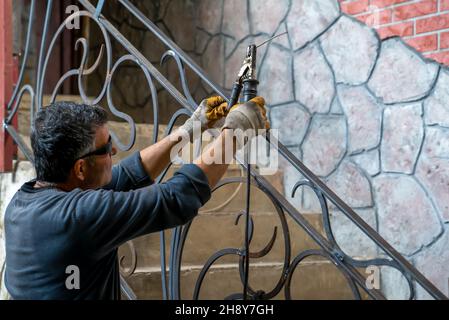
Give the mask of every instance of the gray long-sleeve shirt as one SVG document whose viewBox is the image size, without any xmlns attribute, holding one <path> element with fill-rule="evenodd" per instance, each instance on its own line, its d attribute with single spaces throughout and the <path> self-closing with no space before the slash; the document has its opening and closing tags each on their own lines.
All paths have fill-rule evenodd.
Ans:
<svg viewBox="0 0 449 320">
<path fill-rule="evenodd" d="M 112 181 L 102 189 L 85 191 L 78 189 L 67 192 L 54 188 L 34 189 L 34 180 L 24 184 L 15 195 L 8 206 L 5 214 L 6 260 L 5 285 L 13 299 L 120 299 L 119 268 L 117 258 L 117 248 L 127 241 L 139 236 L 184 224 L 196 216 L 199 208 L 210 199 L 211 193 L 207 178 L 202 170 L 195 165 L 185 165 L 167 182 L 154 185 L 143 169 L 139 153 L 136 153 L 112 168 Z M 67 266 L 77 266 L 80 277 L 80 288 L 68 290 L 66 283 L 67 278 L 76 274 L 73 268 L 67 273 Z"/>
</svg>

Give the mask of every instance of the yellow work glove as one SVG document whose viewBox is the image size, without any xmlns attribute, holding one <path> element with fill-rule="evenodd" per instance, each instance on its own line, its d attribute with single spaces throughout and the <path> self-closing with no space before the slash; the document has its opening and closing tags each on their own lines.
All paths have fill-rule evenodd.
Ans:
<svg viewBox="0 0 449 320">
<path fill-rule="evenodd" d="M 219 120 L 225 121 L 223 119 L 225 118 L 228 112 L 227 109 L 227 102 L 223 98 L 219 96 L 215 96 L 204 100 L 200 105 L 202 107 L 204 103 L 205 114 L 207 120 L 206 125 L 206 129 L 216 127 L 220 127 L 224 123 L 218 124 Z"/>
<path fill-rule="evenodd" d="M 189 119 L 179 128 L 186 131 L 190 137 L 190 141 L 193 141 L 193 127 L 200 127 L 202 133 L 206 130 L 215 127 L 221 128 L 225 117 L 227 113 L 227 103 L 223 98 L 218 96 L 214 96 L 203 100 Z"/>
<path fill-rule="evenodd" d="M 250 139 L 253 137 L 258 135 L 266 130 L 270 130 L 270 124 L 267 118 L 265 102 L 264 98 L 260 97 L 257 97 L 245 103 L 241 104 L 237 104 L 231 108 L 225 120 L 225 123 L 221 130 L 230 129 L 235 131 L 234 135 L 237 137 L 237 149 L 244 147 L 244 138 L 246 137 Z"/>
<path fill-rule="evenodd" d="M 263 97 L 256 97 L 245 103 L 234 105 L 230 110 L 224 125 L 222 129 L 228 128 L 229 129 L 240 129 L 244 131 L 250 129 L 257 130 L 266 129 L 266 130 L 270 129 L 270 125 L 268 120 L 266 116 L 266 110 L 265 101 Z"/>
</svg>

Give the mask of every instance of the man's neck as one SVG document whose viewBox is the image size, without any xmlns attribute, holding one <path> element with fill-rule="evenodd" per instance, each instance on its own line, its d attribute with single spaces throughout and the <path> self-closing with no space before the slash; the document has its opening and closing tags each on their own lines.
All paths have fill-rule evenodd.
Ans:
<svg viewBox="0 0 449 320">
<path fill-rule="evenodd" d="M 76 188 L 77 187 L 69 186 L 68 184 L 64 183 L 54 183 L 43 181 L 37 180 L 34 185 L 35 190 L 36 189 L 45 188 L 56 188 L 65 191 L 70 191 Z"/>
</svg>

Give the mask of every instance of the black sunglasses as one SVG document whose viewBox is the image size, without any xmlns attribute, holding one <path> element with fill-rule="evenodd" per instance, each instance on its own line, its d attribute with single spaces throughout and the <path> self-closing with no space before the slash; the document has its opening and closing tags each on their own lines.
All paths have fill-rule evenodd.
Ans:
<svg viewBox="0 0 449 320">
<path fill-rule="evenodd" d="M 109 136 L 108 143 L 105 145 L 99 148 L 80 157 L 77 160 L 92 156 L 97 156 L 109 154 L 112 154 L 112 140 L 111 136 Z"/>
</svg>

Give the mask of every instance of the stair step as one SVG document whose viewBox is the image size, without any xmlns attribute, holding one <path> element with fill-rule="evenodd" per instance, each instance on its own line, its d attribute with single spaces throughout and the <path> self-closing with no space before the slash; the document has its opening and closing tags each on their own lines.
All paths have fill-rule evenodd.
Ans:
<svg viewBox="0 0 449 320">
<path fill-rule="evenodd" d="M 197 265 L 204 265 L 211 255 L 225 248 L 244 248 L 244 235 L 245 221 L 243 216 L 240 220 L 238 226 L 233 225 L 238 214 L 206 215 L 200 214 L 193 222 L 187 236 L 183 251 L 182 266 Z M 284 236 L 278 216 L 273 213 L 259 213 L 252 214 L 254 225 L 253 237 L 250 247 L 250 252 L 258 252 L 265 248 L 271 240 L 275 226 L 277 226 L 277 235 L 271 251 L 264 257 L 251 260 L 255 262 L 272 263 L 283 263 L 285 252 Z M 137 255 L 137 268 L 160 268 L 160 234 L 156 233 L 137 238 L 133 242 Z M 301 251 L 318 248 L 317 244 L 290 218 L 286 218 L 289 229 L 292 259 Z M 123 264 L 128 267 L 132 256 L 128 246 L 124 245 L 120 249 L 120 255 L 125 257 Z M 307 215 L 307 219 L 318 230 L 322 230 L 321 215 Z M 171 237 L 171 230 L 166 235 L 166 256 L 168 262 Z M 234 258 L 226 256 L 220 259 L 219 263 L 229 263 Z"/>
<path fill-rule="evenodd" d="M 293 274 L 290 288 L 292 299 L 299 300 L 321 299 L 344 300 L 354 299 L 352 293 L 345 278 L 331 262 L 318 260 L 305 260 L 298 266 Z M 235 258 L 234 263 L 230 264 L 213 266 L 205 276 L 200 292 L 199 299 L 216 300 L 221 300 L 234 293 L 241 293 L 243 288 Z M 161 275 L 160 270 L 144 270 L 138 270 L 132 275 L 125 278 L 139 299 L 162 299 Z M 250 264 L 249 286 L 253 289 L 268 292 L 274 289 L 282 274 L 282 264 Z M 193 267 L 180 271 L 181 299 L 189 300 L 193 299 L 193 293 L 201 268 Z M 285 292 L 283 288 L 274 299 L 279 300 L 285 299 Z M 362 294 L 362 298 L 367 298 L 366 294 Z"/>
</svg>

